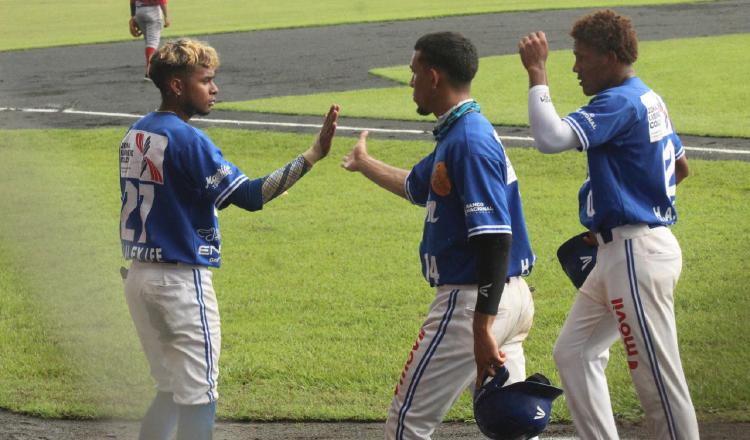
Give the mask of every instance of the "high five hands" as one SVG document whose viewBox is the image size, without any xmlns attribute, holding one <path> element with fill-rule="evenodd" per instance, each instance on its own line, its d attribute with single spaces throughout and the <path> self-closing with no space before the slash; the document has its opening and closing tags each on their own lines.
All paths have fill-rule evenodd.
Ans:
<svg viewBox="0 0 750 440">
<path fill-rule="evenodd" d="M 326 115 L 322 126 L 313 144 L 303 155 L 306 160 L 311 164 L 313 164 L 327 156 L 330 152 L 332 141 L 336 131 L 337 123 L 340 110 L 340 106 L 336 104 L 333 104 Z"/>
</svg>

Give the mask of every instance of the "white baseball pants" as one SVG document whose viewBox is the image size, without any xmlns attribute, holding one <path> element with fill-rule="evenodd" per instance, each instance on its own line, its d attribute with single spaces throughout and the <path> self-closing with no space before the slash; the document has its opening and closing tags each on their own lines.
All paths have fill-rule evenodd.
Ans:
<svg viewBox="0 0 750 440">
<path fill-rule="evenodd" d="M 388 440 L 428 440 L 447 412 L 466 388 L 473 390 L 476 376 L 472 323 L 477 292 L 477 285 L 445 285 L 437 288 L 435 300 L 408 357 L 405 367 L 397 385 L 386 423 L 384 436 Z M 493 332 L 498 344 L 507 355 L 506 366 L 511 374 L 507 384 L 525 380 L 525 359 L 522 345 L 532 325 L 534 310 L 533 299 L 526 283 L 521 277 L 513 277 L 505 286 L 493 328 Z"/>
<path fill-rule="evenodd" d="M 217 383 L 221 340 L 219 310 L 212 284 L 212 273 L 205 267 L 180 264 L 148 263 L 134 261 L 131 265 L 125 283 L 125 294 L 128 306 L 158 391 L 174 393 L 174 402 L 181 405 L 196 405 L 209 403 L 218 400 Z"/>
<path fill-rule="evenodd" d="M 667 227 L 650 228 L 645 225 L 628 225 L 612 229 L 612 241 L 606 243 L 600 235 L 596 265 L 582 286 L 555 345 L 554 354 L 567 401 L 578 435 L 583 439 L 618 439 L 605 373 L 609 357 L 609 348 L 619 337 L 623 341 L 632 380 L 645 413 L 648 427 L 656 439 L 699 439 L 698 425 L 679 356 L 673 294 L 681 271 L 682 259 L 679 243 Z"/>
<path fill-rule="evenodd" d="M 136 12 L 135 19 L 143 33 L 146 47 L 158 49 L 163 25 L 163 16 L 160 6 L 144 6 L 140 7 L 137 7 Z"/>
</svg>

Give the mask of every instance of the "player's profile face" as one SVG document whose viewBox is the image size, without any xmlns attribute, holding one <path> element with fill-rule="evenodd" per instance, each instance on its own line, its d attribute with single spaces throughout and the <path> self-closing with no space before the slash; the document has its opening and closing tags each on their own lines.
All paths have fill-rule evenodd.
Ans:
<svg viewBox="0 0 750 440">
<path fill-rule="evenodd" d="M 413 90 L 413 99 L 417 106 L 417 113 L 424 116 L 431 114 L 432 112 L 427 108 L 428 104 L 429 91 L 431 86 L 431 80 L 430 69 L 421 62 L 420 51 L 414 51 L 410 63 L 410 67 L 412 74 L 410 85 Z"/>
<path fill-rule="evenodd" d="M 608 56 L 599 52 L 586 43 L 576 40 L 574 43 L 574 48 L 575 62 L 572 70 L 576 73 L 583 91 L 586 96 L 591 96 L 596 94 L 607 88 L 609 83 L 611 82 Z"/>
<path fill-rule="evenodd" d="M 184 105 L 185 111 L 189 114 L 197 114 L 203 116 L 208 115 L 216 101 L 216 96 L 218 92 L 218 88 L 214 81 L 216 73 L 214 69 L 199 66 L 185 77 L 185 92 Z"/>
</svg>

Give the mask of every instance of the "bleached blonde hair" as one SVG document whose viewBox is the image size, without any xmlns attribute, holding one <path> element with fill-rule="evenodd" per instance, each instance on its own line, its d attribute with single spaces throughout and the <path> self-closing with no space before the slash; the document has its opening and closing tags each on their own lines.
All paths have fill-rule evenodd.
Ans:
<svg viewBox="0 0 750 440">
<path fill-rule="evenodd" d="M 158 88 L 165 94 L 166 80 L 172 76 L 189 74 L 198 66 L 213 69 L 218 68 L 220 64 L 218 54 L 214 48 L 202 41 L 186 38 L 167 41 L 159 50 L 155 52 L 150 61 L 149 76 Z"/>
</svg>

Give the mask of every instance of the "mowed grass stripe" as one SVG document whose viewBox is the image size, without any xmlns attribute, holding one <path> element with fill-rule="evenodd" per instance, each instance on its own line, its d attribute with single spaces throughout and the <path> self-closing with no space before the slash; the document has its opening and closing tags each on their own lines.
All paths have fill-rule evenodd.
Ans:
<svg viewBox="0 0 750 440">
<path fill-rule="evenodd" d="M 256 214 L 230 207 L 221 213 L 224 267 L 214 273 L 223 323 L 219 414 L 221 418 L 267 420 L 383 420 L 396 382 L 434 294 L 419 273 L 418 247 L 424 215 L 422 210 L 341 169 L 336 160 L 354 144 L 354 138 L 336 138 L 332 158 L 321 163 L 293 189 Z M 116 154 L 124 129 L 2 131 L 0 245 L 5 269 L 0 284 L 0 353 L 9 353 L 0 359 L 0 407 L 52 416 L 140 416 L 154 391 L 125 303 L 119 278 L 119 200 Z M 674 228 L 684 251 L 684 273 L 677 290 L 677 313 L 682 356 L 696 407 L 703 418 L 745 420 L 750 403 L 750 387 L 744 379 L 750 354 L 738 348 L 747 344 L 750 276 L 742 263 L 749 247 L 746 198 L 750 195 L 750 163 L 693 161 L 692 174 L 678 189 L 680 224 Z M 535 287 L 536 319 L 526 347 L 529 372 L 541 371 L 559 384 L 551 356 L 552 346 L 575 295 L 555 259 L 557 245 L 582 229 L 577 221 L 577 189 L 586 174 L 584 156 L 573 152 L 547 157 L 527 148 L 508 150 L 518 173 L 532 242 L 539 259 L 529 282 Z M 208 132 L 227 156 L 251 176 L 262 176 L 289 160 L 309 145 L 313 136 L 211 128 Z M 627 418 L 639 418 L 640 412 L 625 365 L 622 344 L 613 345 L 609 374 L 615 412 Z M 373 135 L 369 148 L 376 157 L 407 168 L 433 148 L 430 142 L 380 141 Z M 449 415 L 450 420 L 471 419 L 471 404 L 465 395 Z M 554 406 L 554 420 L 570 419 L 562 399 Z M 714 365 L 711 375 L 704 373 L 708 361 Z"/>
<path fill-rule="evenodd" d="M 750 44 L 750 34 L 736 34 L 723 36 L 640 42 L 639 59 L 635 65 L 636 72 L 645 82 L 664 98 L 678 133 L 715 136 L 750 137 L 750 109 L 744 104 L 750 100 L 750 87 L 737 87 L 739 78 L 750 77 L 750 61 L 741 51 Z M 407 65 L 374 69 L 372 73 L 405 85 L 384 88 L 270 98 L 247 101 L 219 103 L 216 108 L 287 114 L 316 114 L 332 102 L 340 103 L 345 116 L 403 120 L 431 120 L 417 115 L 408 84 L 411 74 Z M 481 104 L 483 113 L 494 123 L 502 125 L 528 125 L 527 100 L 528 78 L 518 55 L 481 57 L 478 73 L 472 85 L 472 94 Z M 564 115 L 587 103 L 589 99 L 583 95 L 572 69 L 574 59 L 571 50 L 552 51 L 547 62 L 551 92 L 559 114 Z M 404 53 L 405 62 L 412 54 Z"/>
<path fill-rule="evenodd" d="M 233 0 L 183 0 L 167 5 L 175 26 L 163 32 L 166 37 L 268 29 L 316 26 L 486 13 L 605 6 L 609 7 L 685 3 L 693 3 L 700 0 L 598 0 L 593 2 L 581 0 L 533 0 L 529 1 L 507 0 L 476 0 L 468 3 L 445 0 L 415 0 L 407 2 L 384 0 L 376 2 L 332 0 L 310 2 L 303 0 L 256 1 Z M 19 1 L 0 0 L 0 51 L 79 44 L 132 40 L 127 29 L 129 14 L 127 3 L 119 0 L 99 0 L 94 3 L 83 0 L 66 1 L 61 7 L 56 1 L 42 0 Z"/>
</svg>

